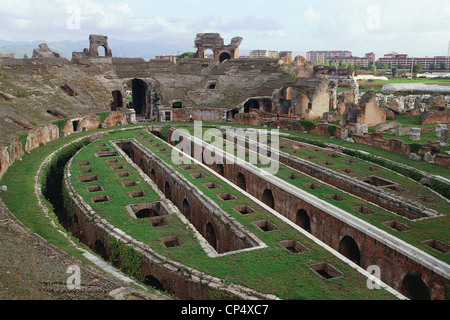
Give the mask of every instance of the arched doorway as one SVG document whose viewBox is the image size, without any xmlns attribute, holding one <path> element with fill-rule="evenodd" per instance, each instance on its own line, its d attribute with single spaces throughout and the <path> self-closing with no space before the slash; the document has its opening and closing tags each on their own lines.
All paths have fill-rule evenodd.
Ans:
<svg viewBox="0 0 450 320">
<path fill-rule="evenodd" d="M 166 290 L 158 279 L 152 275 L 147 275 L 144 280 L 144 282 L 145 284 L 154 288 L 159 291 L 166 291 Z"/>
<path fill-rule="evenodd" d="M 403 278 L 401 289 L 401 293 L 407 297 L 412 300 L 430 300 L 430 293 L 426 285 L 419 275 L 414 273 L 410 273 Z"/>
<path fill-rule="evenodd" d="M 249 113 L 252 109 L 256 109 L 259 110 L 260 106 L 258 101 L 255 99 L 249 99 L 244 105 L 244 113 Z"/>
<path fill-rule="evenodd" d="M 230 60 L 231 58 L 230 54 L 226 52 L 224 52 L 219 55 L 219 59 L 220 63 L 222 63 L 227 60 Z"/>
<path fill-rule="evenodd" d="M 244 174 L 243 175 L 240 171 L 237 176 L 237 186 L 245 191 L 246 191 L 246 180 Z"/>
<path fill-rule="evenodd" d="M 215 233 L 215 230 L 211 222 L 208 222 L 206 226 L 206 239 L 211 246 L 216 250 L 217 250 L 217 241 Z"/>
<path fill-rule="evenodd" d="M 112 93 L 113 101 L 111 105 L 111 109 L 112 111 L 116 111 L 121 108 L 123 107 L 123 96 L 120 90 L 114 90 Z"/>
<path fill-rule="evenodd" d="M 132 90 L 132 105 L 137 115 L 145 114 L 146 110 L 146 93 L 147 87 L 144 81 L 139 79 L 134 78 L 136 79 L 133 79 L 131 84 Z"/>
<path fill-rule="evenodd" d="M 223 176 L 224 176 L 224 165 L 220 163 L 218 164 L 217 165 L 217 173 Z"/>
<path fill-rule="evenodd" d="M 311 233 L 310 217 L 309 216 L 307 213 L 307 211 L 303 209 L 301 209 L 297 211 L 295 219 L 295 223 L 303 229 L 310 233 Z"/>
<path fill-rule="evenodd" d="M 350 236 L 346 236 L 342 238 L 342 239 L 339 246 L 339 252 L 352 261 L 357 264 L 360 265 L 360 251 L 358 245 L 355 240 L 351 237 Z"/>
<path fill-rule="evenodd" d="M 95 252 L 99 255 L 105 260 L 108 260 L 107 252 L 105 247 L 102 241 L 98 240 L 96 240 L 94 244 L 94 252 Z"/>
<path fill-rule="evenodd" d="M 271 190 L 269 189 L 265 189 L 262 196 L 262 202 L 264 203 L 268 206 L 273 209 L 274 207 L 274 198 Z"/>
<path fill-rule="evenodd" d="M 190 206 L 188 200 L 186 199 L 183 200 L 182 208 L 182 212 L 187 219 L 190 220 L 191 218 Z"/>
<path fill-rule="evenodd" d="M 164 190 L 164 194 L 167 199 L 171 200 L 171 189 L 170 185 L 168 181 L 166 181 L 165 184 Z"/>
</svg>

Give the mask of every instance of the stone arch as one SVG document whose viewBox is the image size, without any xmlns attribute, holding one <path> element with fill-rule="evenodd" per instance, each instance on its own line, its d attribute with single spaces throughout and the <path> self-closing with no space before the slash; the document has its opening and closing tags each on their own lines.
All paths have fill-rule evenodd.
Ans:
<svg viewBox="0 0 450 320">
<path fill-rule="evenodd" d="M 121 91 L 119 90 L 113 90 L 112 93 L 113 100 L 111 104 L 111 110 L 113 111 L 117 111 L 122 108 L 123 108 L 123 96 Z"/>
<path fill-rule="evenodd" d="M 131 80 L 132 95 L 132 106 L 136 113 L 136 115 L 146 114 L 147 110 L 147 92 L 148 86 L 145 81 L 137 78 L 135 78 Z"/>
<path fill-rule="evenodd" d="M 165 183 L 164 190 L 164 194 L 167 199 L 171 200 L 172 196 L 171 192 L 171 188 L 169 183 L 167 180 Z"/>
<path fill-rule="evenodd" d="M 206 237 L 205 237 L 209 244 L 216 250 L 217 250 L 217 240 L 214 227 L 212 223 L 210 222 L 208 222 L 206 226 Z"/>
<path fill-rule="evenodd" d="M 360 265 L 361 255 L 359 247 L 355 240 L 352 237 L 348 236 L 344 236 L 340 242 L 338 251 L 350 260 L 357 264 L 358 265 Z"/>
<path fill-rule="evenodd" d="M 243 173 L 239 172 L 237 176 L 237 186 L 245 191 L 246 191 L 246 179 Z"/>
<path fill-rule="evenodd" d="M 98 239 L 97 239 L 94 244 L 94 246 L 93 250 L 105 260 L 108 260 L 107 252 L 105 247 L 102 241 Z"/>
<path fill-rule="evenodd" d="M 252 109 L 256 109 L 259 110 L 260 106 L 260 105 L 257 99 L 249 99 L 244 105 L 244 113 L 249 113 Z"/>
<path fill-rule="evenodd" d="M 302 209 L 301 209 L 297 211 L 295 218 L 295 223 L 303 229 L 310 233 L 311 233 L 311 227 L 310 218 L 306 210 Z"/>
<path fill-rule="evenodd" d="M 217 166 L 217 171 L 220 175 L 224 176 L 224 165 L 220 163 L 218 163 Z"/>
<path fill-rule="evenodd" d="M 157 278 L 152 275 L 147 275 L 144 279 L 144 284 L 152 287 L 159 291 L 166 291 L 166 290 L 162 284 Z"/>
<path fill-rule="evenodd" d="M 156 181 L 156 177 L 155 170 L 152 168 L 150 172 L 150 177 L 154 182 Z"/>
<path fill-rule="evenodd" d="M 409 273 L 403 278 L 401 288 L 401 293 L 407 297 L 412 300 L 429 300 L 431 299 L 429 290 L 425 283 L 419 275 L 415 273 Z"/>
<path fill-rule="evenodd" d="M 274 198 L 271 190 L 267 188 L 267 189 L 264 190 L 262 197 L 262 202 L 264 203 L 271 208 L 274 209 L 275 201 L 274 203 Z"/>
<path fill-rule="evenodd" d="M 231 57 L 230 53 L 226 52 L 222 52 L 219 56 L 219 60 L 221 64 L 222 63 L 226 61 L 231 59 Z"/>
<path fill-rule="evenodd" d="M 189 203 L 187 199 L 184 199 L 182 205 L 182 212 L 187 219 L 190 220 L 191 218 L 191 212 Z"/>
</svg>

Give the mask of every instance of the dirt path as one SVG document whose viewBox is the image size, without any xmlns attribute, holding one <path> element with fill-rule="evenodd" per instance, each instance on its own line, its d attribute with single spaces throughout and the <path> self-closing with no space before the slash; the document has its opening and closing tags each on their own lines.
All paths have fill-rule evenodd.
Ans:
<svg viewBox="0 0 450 320">
<path fill-rule="evenodd" d="M 17 300 L 26 299 L 41 300 L 45 299 L 68 300 L 84 300 L 137 299 L 158 300 L 167 298 L 159 294 L 151 294 L 131 287 L 128 283 L 104 273 L 78 260 L 57 248 L 38 235 L 31 232 L 19 221 L 11 213 L 0 199 L 0 300 Z M 80 271 L 80 289 L 68 289 L 67 282 L 70 277 L 75 275 L 74 271 L 68 273 L 68 266 L 78 266 Z M 76 284 L 76 281 L 68 281 L 72 284 Z"/>
</svg>

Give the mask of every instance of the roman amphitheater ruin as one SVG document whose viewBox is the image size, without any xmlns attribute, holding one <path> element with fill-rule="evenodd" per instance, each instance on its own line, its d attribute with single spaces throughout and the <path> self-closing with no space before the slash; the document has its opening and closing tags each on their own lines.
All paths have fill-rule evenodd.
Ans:
<svg viewBox="0 0 450 320">
<path fill-rule="evenodd" d="M 71 62 L 50 50 L 45 44 L 36 49 L 31 59 L 0 58 L 0 230 L 2 247 L 0 272 L 33 267 L 32 275 L 16 277 L 37 291 L 36 296 L 60 299 L 175 299 L 348 300 L 447 299 L 450 293 L 449 240 L 449 179 L 450 155 L 439 150 L 448 142 L 448 97 L 430 97 L 426 104 L 444 104 L 439 108 L 423 110 L 417 102 L 409 109 L 406 96 L 379 97 L 373 92 L 361 93 L 352 72 L 323 66 L 314 67 L 299 56 L 281 55 L 281 59 L 238 58 L 242 37 L 234 37 L 227 46 L 219 34 L 204 33 L 195 38 L 196 55 L 176 62 L 114 57 L 106 36 L 90 35 L 89 48 L 73 53 Z M 441 141 L 417 145 L 383 135 L 383 130 L 402 130 L 386 119 L 392 113 L 419 113 L 433 125 L 421 131 L 406 129 L 411 138 L 428 130 L 438 133 Z M 81 269 L 78 289 L 68 286 L 68 267 Z M 425 160 L 423 169 L 401 163 L 400 157 L 411 158 L 411 153 Z M 360 149 L 360 145 L 385 152 L 381 155 Z M 337 87 L 344 84 L 352 90 L 338 95 Z M 213 59 L 205 59 L 205 50 L 213 51 Z M 105 47 L 105 56 L 99 56 L 98 47 Z M 386 160 L 385 154 L 398 155 Z M 0 287 L 0 297 L 7 297 Z"/>
</svg>

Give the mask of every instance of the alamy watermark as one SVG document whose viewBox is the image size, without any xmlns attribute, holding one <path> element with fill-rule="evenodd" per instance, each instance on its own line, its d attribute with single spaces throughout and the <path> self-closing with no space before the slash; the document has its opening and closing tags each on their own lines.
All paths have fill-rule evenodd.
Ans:
<svg viewBox="0 0 450 320">
<path fill-rule="evenodd" d="M 377 30 L 381 29 L 381 10 L 380 6 L 372 5 L 367 8 L 367 13 L 368 17 L 366 23 L 367 28 L 370 30 Z"/>
<path fill-rule="evenodd" d="M 81 29 L 81 10 L 79 6 L 75 5 L 68 5 L 66 8 L 66 13 L 70 15 L 69 16 L 66 21 L 66 25 L 69 30 L 77 30 Z"/>
<path fill-rule="evenodd" d="M 68 278 L 66 282 L 67 288 L 69 290 L 80 290 L 81 288 L 81 271 L 79 266 L 75 265 L 70 265 L 67 269 L 66 273 L 72 274 L 68 277 Z"/>
<path fill-rule="evenodd" d="M 234 164 L 238 162 L 246 162 L 259 167 L 261 175 L 273 175 L 277 173 L 279 169 L 279 129 L 245 130 L 241 128 L 235 128 L 227 127 L 224 133 L 216 128 L 212 128 L 203 130 L 202 121 L 195 121 L 193 135 L 186 129 L 176 129 L 171 136 L 171 141 L 175 143 L 175 147 L 172 151 L 172 162 L 176 164 L 191 164 L 192 158 L 207 165 L 212 165 Z"/>
</svg>

